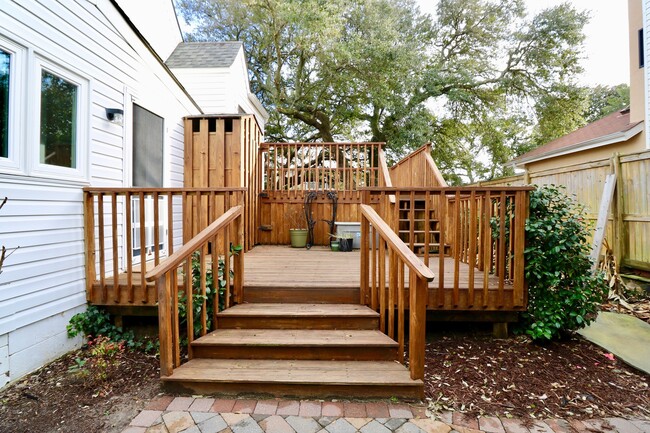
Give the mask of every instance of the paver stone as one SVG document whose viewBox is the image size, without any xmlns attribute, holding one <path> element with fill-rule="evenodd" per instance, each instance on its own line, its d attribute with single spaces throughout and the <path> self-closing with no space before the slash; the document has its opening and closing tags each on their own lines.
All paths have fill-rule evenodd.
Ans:
<svg viewBox="0 0 650 433">
<path fill-rule="evenodd" d="M 285 419 L 288 424 L 298 433 L 315 433 L 323 428 L 311 417 L 306 417 L 290 416 Z"/>
<path fill-rule="evenodd" d="M 190 427 L 195 425 L 194 421 L 191 416 L 190 413 L 182 411 L 174 411 L 163 414 L 162 418 L 167 428 L 170 433 L 177 433 Z"/>
<path fill-rule="evenodd" d="M 260 422 L 259 425 L 266 433 L 294 433 L 295 431 L 287 422 L 285 419 L 280 416 L 276 415 L 272 415 Z"/>
</svg>

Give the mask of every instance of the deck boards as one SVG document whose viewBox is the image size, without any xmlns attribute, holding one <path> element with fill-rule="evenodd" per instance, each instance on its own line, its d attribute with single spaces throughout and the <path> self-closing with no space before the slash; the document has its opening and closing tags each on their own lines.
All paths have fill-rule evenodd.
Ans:
<svg viewBox="0 0 650 433">
<path fill-rule="evenodd" d="M 193 359 L 174 370 L 172 376 L 164 379 L 169 381 L 191 379 L 199 375 L 207 382 L 216 382 L 251 381 L 270 383 L 276 382 L 283 383 L 351 384 L 368 385 L 372 384 L 387 385 L 421 385 L 423 381 L 411 379 L 408 370 L 402 365 L 396 362 L 378 361 L 339 361 L 335 362 L 327 361 L 301 360 L 251 360 L 241 359 L 229 360 Z"/>
<path fill-rule="evenodd" d="M 360 287 L 360 253 L 358 249 L 351 252 L 334 252 L 326 247 L 314 246 L 309 250 L 292 248 L 288 246 L 264 246 L 257 246 L 245 255 L 245 267 L 244 286 L 289 287 L 293 288 L 308 287 Z M 454 287 L 454 259 L 450 257 L 445 257 L 444 264 L 444 287 Z M 459 286 L 466 289 L 469 285 L 469 265 L 460 262 Z M 439 261 L 437 256 L 431 256 L 429 268 L 435 273 L 436 277 L 429 285 L 430 288 L 438 287 Z M 474 282 L 476 290 L 483 287 L 483 272 L 475 270 L 474 275 Z M 498 287 L 498 278 L 491 274 L 488 279 L 491 287 Z M 408 268 L 405 272 L 405 280 L 408 287 Z"/>
<path fill-rule="evenodd" d="M 210 345 L 214 344 L 225 345 L 240 345 L 244 343 L 256 346 L 294 346 L 298 345 L 311 346 L 353 346 L 360 345 L 367 346 L 396 347 L 397 343 L 383 333 L 377 330 L 313 330 L 303 329 L 297 330 L 275 329 L 219 329 L 208 334 L 195 341 L 194 345 Z"/>
</svg>

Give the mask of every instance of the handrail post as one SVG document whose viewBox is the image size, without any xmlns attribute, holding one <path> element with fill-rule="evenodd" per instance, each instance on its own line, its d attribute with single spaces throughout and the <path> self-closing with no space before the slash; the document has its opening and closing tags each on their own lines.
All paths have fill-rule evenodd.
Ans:
<svg viewBox="0 0 650 433">
<path fill-rule="evenodd" d="M 370 229 L 369 222 L 363 214 L 361 216 L 361 230 L 360 261 L 361 259 L 360 268 L 361 272 L 360 279 L 360 303 L 363 305 L 368 305 L 369 301 L 368 295 L 369 279 L 369 256 L 370 252 L 369 233 Z"/>
<path fill-rule="evenodd" d="M 172 330 L 171 321 L 172 323 L 171 306 L 171 299 L 167 276 L 168 274 L 166 273 L 156 280 L 156 285 L 158 296 L 159 337 L 160 353 L 160 371 L 161 377 L 166 377 L 172 374 L 173 370 Z"/>
<path fill-rule="evenodd" d="M 409 292 L 410 301 L 409 304 L 410 317 L 409 322 L 409 356 L 410 374 L 412 379 L 424 379 L 424 367 L 426 336 L 426 311 L 427 289 L 428 284 L 426 279 L 415 276 L 413 272 L 410 272 L 410 278 L 411 282 Z"/>
<path fill-rule="evenodd" d="M 236 218 L 234 222 L 237 244 L 243 248 L 234 257 L 234 299 L 236 303 L 241 303 L 243 299 L 244 264 L 244 232 L 243 213 Z"/>
<path fill-rule="evenodd" d="M 95 243 L 94 232 L 95 226 L 94 203 L 94 197 L 92 192 L 84 192 L 84 220 L 85 242 L 85 254 L 86 276 L 86 295 L 88 303 L 92 301 L 92 287 L 96 279 L 95 258 Z"/>
</svg>

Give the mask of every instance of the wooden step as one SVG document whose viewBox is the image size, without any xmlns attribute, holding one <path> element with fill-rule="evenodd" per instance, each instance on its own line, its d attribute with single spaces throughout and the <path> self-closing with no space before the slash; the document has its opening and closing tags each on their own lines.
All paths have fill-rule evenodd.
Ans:
<svg viewBox="0 0 650 433">
<path fill-rule="evenodd" d="M 246 285 L 244 288 L 244 303 L 284 303 L 288 300 L 292 300 L 316 304 L 360 304 L 360 291 L 357 280 L 356 286 L 352 284 L 346 287 L 338 286 L 326 287 L 302 287 L 298 286 L 288 287 L 271 287 L 263 285 Z"/>
<path fill-rule="evenodd" d="M 161 378 L 170 391 L 179 391 L 205 395 L 220 393 L 234 394 L 249 393 L 263 393 L 280 397 L 289 396 L 326 398 L 333 397 L 373 397 L 382 398 L 395 396 L 418 399 L 423 398 L 423 382 L 419 380 L 412 380 L 406 367 L 394 361 L 323 361 L 301 360 L 192 359 L 174 370 L 171 376 Z"/>
<path fill-rule="evenodd" d="M 312 360 L 374 360 L 389 361 L 396 360 L 398 343 L 377 330 L 316 330 L 294 329 L 290 330 L 280 329 L 218 329 L 198 339 L 192 343 L 194 357 L 199 358 L 230 359 L 289 359 Z"/>
<path fill-rule="evenodd" d="M 378 329 L 379 319 L 379 314 L 366 306 L 355 304 L 296 304 L 262 303 L 250 303 L 246 304 L 240 304 L 220 312 L 217 317 L 218 325 L 221 329 L 364 329 Z"/>
</svg>

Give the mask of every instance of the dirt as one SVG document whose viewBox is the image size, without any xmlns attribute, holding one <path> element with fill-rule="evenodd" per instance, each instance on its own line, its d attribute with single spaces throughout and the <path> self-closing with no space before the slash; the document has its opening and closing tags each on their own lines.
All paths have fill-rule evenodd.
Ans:
<svg viewBox="0 0 650 433">
<path fill-rule="evenodd" d="M 146 402 L 161 392 L 159 377 L 159 362 L 156 357 L 137 351 L 126 351 L 113 357 L 105 368 L 92 364 L 93 357 L 89 357 L 89 347 L 66 355 L 14 384 L 0 391 L 0 432 L 40 433 L 55 432 L 121 432 L 143 408 Z M 80 370 L 74 359 L 90 359 Z"/>
<path fill-rule="evenodd" d="M 525 337 L 515 337 L 505 340 L 498 340 L 486 335 L 470 336 L 438 336 L 428 343 L 426 349 L 425 391 L 431 410 L 437 412 L 448 410 L 460 411 L 473 415 L 490 415 L 534 419 L 554 418 L 577 419 L 620 416 L 646 419 L 650 418 L 650 376 L 628 366 L 611 354 L 578 336 L 567 341 L 540 345 L 535 344 Z"/>
<path fill-rule="evenodd" d="M 542 418 L 555 417 L 579 419 L 616 416 L 650 418 L 650 377 L 627 366 L 607 352 L 579 337 L 566 341 L 540 346 L 521 336 L 499 341 L 482 332 L 457 330 L 452 333 L 446 331 L 434 333 L 427 344 L 425 390 L 432 413 L 449 410 L 460 411 L 473 415 L 487 414 L 505 417 Z M 74 359 L 92 359 L 87 348 L 67 355 L 0 391 L 0 432 L 120 432 L 144 407 L 146 402 L 161 392 L 158 360 L 155 356 L 127 351 L 116 356 L 105 370 L 95 369 L 87 362 L 84 367 L 92 373 L 82 373 Z M 106 378 L 99 377 L 98 371 L 106 373 Z"/>
</svg>

